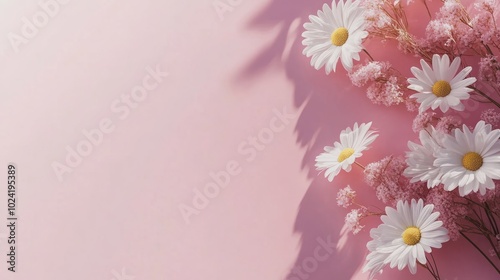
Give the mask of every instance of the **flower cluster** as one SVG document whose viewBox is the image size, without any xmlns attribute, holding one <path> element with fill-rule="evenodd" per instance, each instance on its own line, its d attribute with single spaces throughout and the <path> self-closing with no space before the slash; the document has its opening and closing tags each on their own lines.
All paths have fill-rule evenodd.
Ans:
<svg viewBox="0 0 500 280">
<path fill-rule="evenodd" d="M 404 201 L 419 197 L 425 190 L 424 184 L 410 182 L 410 181 L 407 177 L 403 175 L 406 165 L 404 158 L 400 157 L 389 156 L 379 161 L 371 163 L 365 167 L 365 180 L 367 184 L 374 188 L 377 198 L 386 204 L 395 205 L 400 201 Z"/>
<path fill-rule="evenodd" d="M 325 68 L 326 74 L 336 70 L 339 59 L 353 86 L 365 88 L 368 99 L 378 105 L 393 106 L 404 105 L 409 112 L 416 115 L 411 128 L 418 134 L 418 141 L 408 141 L 406 155 L 388 155 L 365 166 L 358 161 L 378 137 L 378 132 L 372 130 L 372 122 L 357 124 L 342 131 L 338 140 L 316 157 L 316 167 L 331 183 L 341 171 L 350 172 L 354 165 L 363 169 L 364 181 L 377 199 L 386 206 L 384 211 L 364 206 L 356 201 L 356 190 L 350 186 L 340 189 L 337 195 L 337 206 L 349 209 L 345 218 L 345 227 L 354 234 L 364 231 L 363 219 L 380 215 L 382 224 L 368 231 L 372 239 L 367 245 L 368 253 L 363 271 L 370 273 L 370 280 L 387 265 L 401 270 L 407 267 L 414 274 L 419 263 L 436 279 L 441 279 L 431 252 L 450 240 L 455 241 L 463 238 L 474 245 L 500 275 L 500 246 L 500 99 L 500 9 L 500 0 L 476 0 L 468 8 L 458 0 L 443 0 L 435 11 L 425 1 L 373 0 L 339 0 L 324 5 L 318 13 L 309 17 L 310 22 L 305 23 L 303 35 L 304 54 L 311 59 L 311 65 L 317 69 Z M 406 69 L 396 69 L 388 59 L 376 60 L 364 46 L 366 39 L 384 44 L 390 41 L 396 42 L 399 53 L 420 58 L 420 63 Z M 412 34 L 407 15 L 413 5 L 424 5 L 429 17 L 423 37 Z M 491 247 L 482 249 L 469 238 L 471 234 L 483 236 Z M 408 77 L 401 73 L 412 73 Z"/>
<path fill-rule="evenodd" d="M 368 84 L 367 91 L 367 96 L 373 103 L 388 106 L 397 105 L 405 101 L 405 95 L 404 90 L 406 87 L 406 80 L 399 75 L 395 71 L 388 62 L 370 61 L 363 65 L 358 65 L 348 74 L 353 84 L 359 87 L 362 87 Z"/>
<path fill-rule="evenodd" d="M 462 129 L 455 129 L 453 134 L 441 134 L 432 128 L 431 132 L 423 130 L 420 134 L 421 145 L 410 142 L 408 147 L 412 150 L 407 155 L 408 168 L 404 172 L 413 179 L 426 182 L 429 188 L 442 184 L 445 190 L 451 191 L 458 187 L 460 195 L 464 196 L 474 192 L 479 192 L 484 195 L 487 189 L 495 189 L 493 179 L 500 180 L 500 129 L 493 130 L 490 124 L 480 121 L 471 132 L 465 124 Z"/>
</svg>

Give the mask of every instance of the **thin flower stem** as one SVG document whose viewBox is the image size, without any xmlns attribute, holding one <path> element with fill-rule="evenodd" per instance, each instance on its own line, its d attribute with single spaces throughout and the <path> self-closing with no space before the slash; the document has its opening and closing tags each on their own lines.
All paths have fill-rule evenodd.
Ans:
<svg viewBox="0 0 500 280">
<path fill-rule="evenodd" d="M 468 86 L 472 89 L 479 94 L 487 99 L 495 105 L 500 108 L 500 103 L 496 101 L 489 96 L 485 93 L 478 89 L 472 86 Z"/>
<path fill-rule="evenodd" d="M 430 10 L 426 1 L 427 0 L 423 0 L 423 2 L 424 4 L 430 19 L 432 19 L 432 16 Z"/>
<path fill-rule="evenodd" d="M 497 257 L 498 258 L 500 259 L 500 255 L 496 247 L 497 246 L 491 239 L 490 235 L 488 234 L 483 234 L 487 239 L 488 243 L 489 242 Z"/>
<path fill-rule="evenodd" d="M 474 204 L 482 208 L 486 207 L 476 202 L 469 198 L 465 197 L 463 198 L 465 199 L 469 202 Z"/>
<path fill-rule="evenodd" d="M 488 210 L 485 210 L 485 213 L 488 220 L 493 231 L 495 235 L 499 233 L 497 233 L 497 229 L 495 225 L 495 224 L 492 219 L 490 213 L 488 213 Z"/>
<path fill-rule="evenodd" d="M 369 209 L 365 206 L 358 203 L 356 203 L 353 199 L 352 204 L 357 206 L 363 209 L 364 209 L 368 210 Z"/>
<path fill-rule="evenodd" d="M 364 170 L 365 170 L 365 166 L 364 166 L 359 163 L 355 161 L 354 163 L 358 166 Z"/>
<path fill-rule="evenodd" d="M 432 260 L 432 261 L 434 265 L 436 275 L 439 277 L 439 272 L 436 261 L 435 262 L 435 258 L 434 258 L 432 253 L 430 253 Z"/>
<path fill-rule="evenodd" d="M 416 262 L 420 265 L 429 271 L 429 273 L 433 276 L 435 280 L 440 280 L 439 275 L 436 274 L 432 268 L 432 267 L 429 262 L 429 260 L 426 265 L 424 265 L 419 262 Z"/>
<path fill-rule="evenodd" d="M 426 266 L 431 273 L 436 279 L 437 277 L 437 275 L 433 266 L 430 261 L 426 258 L 427 259 L 427 263 Z"/>
<path fill-rule="evenodd" d="M 488 45 L 483 43 L 484 46 L 489 55 L 493 56 L 494 54 L 491 49 Z"/>
<path fill-rule="evenodd" d="M 486 206 L 476 202 L 469 198 L 465 197 L 464 198 L 464 199 L 473 204 L 475 204 L 475 205 L 480 207 L 481 208 L 485 209 L 486 210 L 484 211 L 489 210 L 491 214 L 495 215 L 499 217 L 500 217 L 497 213 L 493 212 L 491 212 L 491 210 L 487 209 Z"/>
<path fill-rule="evenodd" d="M 472 211 L 475 213 L 478 218 L 477 220 L 472 218 L 468 216 L 465 216 L 464 218 L 475 226 L 480 232 L 480 234 L 487 238 L 490 243 L 493 247 L 494 246 L 491 241 L 490 238 L 490 236 L 492 233 L 486 226 L 483 222 L 483 221 L 482 217 L 478 215 L 474 209 Z"/>
<path fill-rule="evenodd" d="M 373 57 L 370 55 L 366 49 L 363 49 L 363 53 L 364 51 L 370 59 L 372 61 L 374 61 Z"/>
<path fill-rule="evenodd" d="M 488 203 L 487 202 L 483 203 L 485 204 L 486 209 L 485 211 L 489 218 L 491 223 L 494 230 L 495 235 L 498 235 L 500 232 L 496 221 L 494 217 L 493 216 L 493 212 L 492 212 L 490 207 Z"/>
<path fill-rule="evenodd" d="M 478 250 L 481 254 L 493 267 L 497 272 L 499 275 L 500 273 L 500 269 L 491 261 L 489 257 L 487 257 L 485 253 L 470 239 L 461 231 L 460 230 L 460 234 L 473 246 Z"/>
</svg>

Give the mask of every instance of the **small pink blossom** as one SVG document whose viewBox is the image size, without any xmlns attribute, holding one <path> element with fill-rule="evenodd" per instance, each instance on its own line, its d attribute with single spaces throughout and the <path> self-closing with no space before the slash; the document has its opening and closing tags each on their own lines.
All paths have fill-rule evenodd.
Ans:
<svg viewBox="0 0 500 280">
<path fill-rule="evenodd" d="M 441 117 L 437 123 L 436 129 L 439 131 L 443 133 L 448 134 L 455 129 L 458 128 L 462 127 L 462 121 L 457 117 L 448 115 L 448 116 Z"/>
<path fill-rule="evenodd" d="M 397 74 L 388 62 L 371 61 L 363 65 L 359 65 L 348 75 L 354 85 L 360 87 L 364 86 L 368 84 L 367 93 L 367 97 L 375 104 L 382 104 L 386 106 L 396 105 L 404 102 L 404 89 L 406 89 L 406 80 L 398 75 Z"/>
<path fill-rule="evenodd" d="M 351 205 L 352 205 L 353 201 L 356 196 L 356 192 L 348 185 L 348 186 L 338 191 L 336 199 L 337 199 L 337 205 L 346 208 Z"/>
<path fill-rule="evenodd" d="M 494 109 L 485 109 L 481 114 L 481 120 L 483 120 L 487 123 L 491 124 L 494 128 L 498 128 L 500 124 L 500 112 Z"/>
<path fill-rule="evenodd" d="M 483 195 L 482 195 L 478 193 L 477 196 L 479 202 L 484 203 L 489 203 L 491 208 L 491 211 L 495 213 L 500 213 L 500 203 L 497 202 L 500 201 L 500 181 L 496 181 L 495 184 L 495 188 L 490 190 L 487 190 L 485 194 Z"/>
<path fill-rule="evenodd" d="M 396 105 L 401 103 L 404 101 L 403 94 L 403 88 L 398 78 L 394 76 L 390 76 L 386 81 L 380 82 L 376 82 L 369 86 L 367 90 L 367 97 L 375 104 L 381 104 L 387 106 Z"/>
<path fill-rule="evenodd" d="M 444 0 L 443 5 L 435 16 L 434 19 L 429 22 L 426 28 L 426 37 L 420 44 L 431 53 L 442 53 L 445 49 L 451 56 L 459 56 L 467 51 L 476 44 L 478 43 L 475 35 L 470 33 L 471 28 L 463 23 L 468 21 L 468 15 L 465 8 L 459 1 L 453 0 Z"/>
<path fill-rule="evenodd" d="M 427 203 L 431 203 L 435 205 L 435 211 L 440 212 L 439 219 L 443 222 L 443 226 L 449 231 L 449 235 L 451 240 L 457 240 L 460 236 L 460 231 L 462 228 L 459 223 L 462 217 L 468 213 L 468 207 L 462 203 L 457 203 L 458 201 L 463 199 L 457 195 L 456 192 L 445 191 L 443 187 L 437 187 L 430 190 L 427 196 L 426 201 Z"/>
<path fill-rule="evenodd" d="M 470 23 L 474 32 L 481 42 L 481 43 L 486 45 L 493 44 L 493 45 L 498 44 L 500 38 L 500 34 L 497 28 L 496 23 L 498 19 L 497 16 L 496 8 L 498 4 L 496 0 L 479 0 L 473 5 L 477 13 L 472 19 Z"/>
<path fill-rule="evenodd" d="M 413 123 L 412 127 L 413 131 L 417 133 L 427 128 L 428 126 L 433 125 L 436 113 L 434 112 L 426 111 L 422 113 L 417 115 L 413 121 Z"/>
<path fill-rule="evenodd" d="M 430 21 L 426 28 L 426 35 L 428 36 L 428 40 L 432 40 L 434 42 L 444 42 L 444 46 L 450 46 L 454 42 L 454 38 L 455 26 L 450 23 L 447 19 L 441 19 L 436 19 Z"/>
<path fill-rule="evenodd" d="M 362 1 L 362 7 L 364 8 L 365 22 L 365 28 L 369 33 L 389 27 L 391 24 L 391 19 L 383 10 L 386 1 L 382 0 L 370 0 L 368 1 Z"/>
<path fill-rule="evenodd" d="M 479 80 L 487 83 L 498 90 L 500 87 L 500 71 L 498 71 L 500 64 L 497 56 L 489 55 L 481 58 L 479 64 Z"/>
<path fill-rule="evenodd" d="M 361 87 L 365 85 L 369 82 L 375 81 L 385 76 L 385 73 L 389 70 L 391 66 L 388 62 L 371 61 L 364 65 L 357 65 L 349 75 L 352 83 L 356 86 Z"/>
<path fill-rule="evenodd" d="M 346 215 L 345 220 L 345 224 L 348 230 L 355 234 L 359 233 L 364 227 L 364 225 L 361 225 L 360 222 L 361 219 L 366 216 L 366 210 L 362 209 L 353 209 Z"/>
<path fill-rule="evenodd" d="M 410 181 L 403 173 L 407 166 L 404 158 L 389 156 L 377 162 L 371 163 L 365 167 L 365 180 L 367 184 L 374 188 L 378 199 L 385 203 L 396 205 L 398 200 L 410 200 L 413 198 L 421 198 L 427 191 L 424 183 L 410 183 Z"/>
<path fill-rule="evenodd" d="M 405 101 L 406 109 L 410 112 L 414 112 L 418 111 L 420 104 L 415 99 L 411 98 L 406 98 Z"/>
<path fill-rule="evenodd" d="M 497 255 L 496 251 L 497 252 L 500 251 L 500 234 L 498 234 L 495 236 L 496 242 L 494 243 L 495 247 L 496 248 L 490 248 L 489 252 L 491 257 L 496 257 Z"/>
</svg>

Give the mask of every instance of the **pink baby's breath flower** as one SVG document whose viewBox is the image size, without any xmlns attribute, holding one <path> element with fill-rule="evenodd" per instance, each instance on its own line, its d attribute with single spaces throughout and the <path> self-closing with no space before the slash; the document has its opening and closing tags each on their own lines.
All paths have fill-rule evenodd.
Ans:
<svg viewBox="0 0 500 280">
<path fill-rule="evenodd" d="M 440 8 L 439 14 L 443 17 L 459 19 L 463 14 L 463 5 L 459 2 L 461 1 L 451 0 L 445 0 L 441 9 Z"/>
<path fill-rule="evenodd" d="M 495 200 L 499 195 L 500 197 L 500 191 L 499 191 L 495 188 L 496 189 L 487 190 L 485 194 L 484 195 L 478 194 L 477 193 L 478 200 L 482 203 L 486 202 L 490 202 L 495 201 Z"/>
<path fill-rule="evenodd" d="M 444 45 L 449 47 L 454 40 L 453 35 L 455 31 L 455 26 L 446 19 L 441 18 L 439 19 L 431 20 L 427 26 L 426 29 L 427 40 L 431 43 L 438 42 L 445 42 Z"/>
<path fill-rule="evenodd" d="M 441 132 L 447 134 L 448 134 L 452 131 L 457 128 L 459 128 L 462 126 L 462 122 L 458 117 L 452 116 L 445 116 L 440 118 L 437 124 L 436 129 Z"/>
<path fill-rule="evenodd" d="M 474 49 L 476 45 L 480 43 L 479 39 L 477 35 L 474 31 L 475 30 L 470 28 L 462 31 L 460 35 L 461 36 L 457 36 L 458 40 L 457 41 L 458 48 L 460 49 L 460 54 L 464 54 L 467 50 Z"/>
<path fill-rule="evenodd" d="M 488 252 L 491 258 L 492 257 L 496 257 L 496 255 L 497 255 L 495 250 L 494 248 L 490 248 Z M 500 249 L 500 246 L 497 246 L 497 250 Z"/>
<path fill-rule="evenodd" d="M 443 226 L 448 229 L 451 240 L 457 240 L 460 236 L 460 231 L 462 228 L 459 223 L 461 218 L 467 214 L 468 210 L 467 206 L 462 203 L 455 203 L 459 200 L 463 200 L 454 192 L 446 191 L 441 187 L 437 187 L 430 190 L 428 194 L 426 199 L 426 203 L 430 203 L 435 205 L 435 211 L 440 212 L 440 219 L 443 223 Z"/>
<path fill-rule="evenodd" d="M 491 124 L 494 128 L 498 128 L 498 127 L 500 124 L 500 112 L 494 109 L 485 109 L 481 114 L 481 119 L 485 121 L 487 123 Z"/>
<path fill-rule="evenodd" d="M 484 203 L 490 203 L 491 211 L 495 213 L 499 213 L 500 211 L 500 203 L 497 202 L 500 201 L 500 182 L 496 180 L 495 184 L 495 188 L 490 190 L 487 190 L 485 194 L 483 195 L 482 195 L 478 193 L 476 194 L 479 202 Z"/>
<path fill-rule="evenodd" d="M 467 12 L 463 5 L 458 0 L 444 0 L 442 6 L 439 11 L 435 16 L 434 19 L 429 22 L 426 28 L 426 37 L 420 44 L 430 53 L 442 53 L 443 49 L 454 57 L 460 56 L 476 44 L 478 44 L 478 39 L 472 31 L 471 33 L 472 28 L 464 23 L 469 21 Z"/>
<path fill-rule="evenodd" d="M 396 205 L 397 201 L 402 200 L 408 200 L 414 198 L 419 198 L 426 193 L 425 185 L 419 182 L 411 183 L 409 179 L 403 175 L 404 170 L 406 169 L 407 165 L 403 157 L 397 157 L 389 156 L 377 162 L 371 163 L 365 167 L 365 180 L 367 184 L 374 188 L 378 199 L 385 203 Z"/>
<path fill-rule="evenodd" d="M 348 230 L 355 234 L 359 233 L 364 227 L 364 225 L 361 225 L 360 222 L 361 219 L 366 216 L 366 211 L 363 209 L 353 209 L 346 215 L 345 220 L 345 224 Z"/>
<path fill-rule="evenodd" d="M 348 185 L 348 186 L 344 188 L 339 190 L 336 197 L 338 206 L 342 206 L 342 207 L 346 208 L 351 205 L 353 201 L 356 196 L 356 192 Z"/>
<path fill-rule="evenodd" d="M 363 1 L 362 6 L 365 10 L 364 17 L 365 15 L 365 26 L 366 30 L 370 33 L 377 30 L 382 30 L 385 28 L 390 26 L 391 22 L 391 18 L 387 14 L 383 12 L 383 8 L 387 1 L 381 0 L 370 0 L 368 1 Z"/>
<path fill-rule="evenodd" d="M 496 56 L 488 55 L 488 56 L 481 58 L 480 62 L 479 63 L 479 78 L 480 80 L 488 83 L 492 86 L 498 89 L 500 88 L 500 71 L 496 70 L 500 67 L 500 63 L 498 61 L 498 57 Z"/>
<path fill-rule="evenodd" d="M 498 2 L 495 0 L 479 0 L 474 3 L 474 7 L 477 13 L 472 19 L 470 24 L 476 35 L 480 40 L 482 44 L 488 45 L 491 44 L 496 45 L 499 41 L 500 34 L 496 25 L 496 21 L 498 20 L 497 15 L 496 7 L 498 6 Z"/>
<path fill-rule="evenodd" d="M 404 93 L 403 91 L 406 87 L 406 82 L 403 78 L 398 76 L 394 70 L 388 62 L 371 61 L 363 65 L 355 67 L 354 71 L 348 75 L 352 83 L 356 86 L 361 87 L 369 84 L 367 91 L 367 97 L 375 104 L 381 104 L 387 106 L 396 105 L 404 102 Z"/>
<path fill-rule="evenodd" d="M 353 72 L 349 73 L 349 77 L 352 83 L 356 86 L 361 87 L 365 85 L 369 82 L 371 82 L 383 77 L 388 70 L 389 70 L 391 66 L 388 62 L 371 61 L 363 65 L 359 65 L 355 66 Z"/>
<path fill-rule="evenodd" d="M 491 211 L 495 213 L 500 213 L 500 202 L 499 204 L 500 198 L 500 182 L 496 180 L 495 184 L 495 188 L 491 190 L 487 190 L 485 194 L 483 195 L 479 194 L 478 192 L 477 197 L 480 203 L 489 203 L 490 208 L 491 206 Z"/>
<path fill-rule="evenodd" d="M 496 257 L 497 256 L 496 252 L 500 251 L 500 234 L 497 234 L 495 237 L 495 241 L 497 242 L 493 242 L 493 244 L 495 247 L 496 248 L 491 248 L 490 250 L 490 254 L 492 257 Z"/>
<path fill-rule="evenodd" d="M 398 78 L 394 76 L 390 76 L 385 82 L 376 82 L 371 85 L 367 90 L 367 95 L 370 100 L 375 104 L 381 104 L 387 106 L 396 105 L 401 103 L 404 101 L 403 94 L 403 88 Z"/>
<path fill-rule="evenodd" d="M 406 98 L 405 101 L 406 109 L 410 112 L 414 112 L 418 110 L 420 105 L 415 99 Z"/>
<path fill-rule="evenodd" d="M 413 121 L 413 123 L 412 127 L 413 131 L 417 133 L 427 128 L 428 126 L 433 124 L 435 117 L 436 113 L 427 111 L 417 115 Z"/>
</svg>

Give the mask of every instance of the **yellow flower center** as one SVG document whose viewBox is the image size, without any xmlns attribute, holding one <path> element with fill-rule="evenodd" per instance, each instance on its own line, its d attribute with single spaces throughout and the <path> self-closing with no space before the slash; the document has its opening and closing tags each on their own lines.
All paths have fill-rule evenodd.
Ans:
<svg viewBox="0 0 500 280">
<path fill-rule="evenodd" d="M 440 97 L 444 97 L 450 94 L 451 90 L 451 86 L 448 81 L 440 80 L 436 82 L 435 82 L 433 86 L 432 87 L 432 92 L 435 96 Z"/>
<path fill-rule="evenodd" d="M 481 155 L 475 152 L 468 152 L 463 156 L 462 160 L 462 164 L 464 168 L 470 171 L 476 171 L 482 167 L 483 163 L 483 159 Z"/>
<path fill-rule="evenodd" d="M 351 148 L 346 148 L 342 150 L 338 157 L 338 162 L 342 162 L 348 158 L 353 154 L 354 154 L 355 150 Z"/>
<path fill-rule="evenodd" d="M 420 242 L 421 236 L 421 232 L 418 227 L 413 226 L 409 226 L 402 234 L 403 242 L 408 245 L 413 246 L 411 245 L 415 245 Z"/>
<path fill-rule="evenodd" d="M 344 45 L 347 40 L 349 36 L 349 34 L 348 30 L 344 27 L 338 27 L 332 32 L 331 36 L 331 40 L 332 44 L 336 46 L 340 46 Z"/>
</svg>

